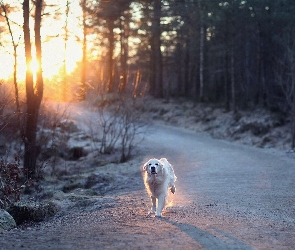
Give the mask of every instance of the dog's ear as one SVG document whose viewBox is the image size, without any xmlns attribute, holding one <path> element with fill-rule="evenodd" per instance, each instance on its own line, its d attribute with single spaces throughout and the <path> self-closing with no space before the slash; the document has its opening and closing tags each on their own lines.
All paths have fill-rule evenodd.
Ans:
<svg viewBox="0 0 295 250">
<path fill-rule="evenodd" d="M 160 164 L 161 170 L 161 174 L 164 175 L 164 166 L 161 162 Z"/>
<path fill-rule="evenodd" d="M 143 171 L 147 171 L 147 162 L 143 165 L 143 168 L 142 166 Z"/>
</svg>

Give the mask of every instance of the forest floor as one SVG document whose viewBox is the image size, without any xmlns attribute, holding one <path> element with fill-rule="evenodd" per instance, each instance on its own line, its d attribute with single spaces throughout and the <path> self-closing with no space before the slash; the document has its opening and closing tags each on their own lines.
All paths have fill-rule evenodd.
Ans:
<svg viewBox="0 0 295 250">
<path fill-rule="evenodd" d="M 38 191 L 30 198 L 53 203 L 59 209 L 55 216 L 38 223 L 24 223 L 17 228 L 0 234 L 0 249 L 161 249 L 292 249 L 295 244 L 295 213 L 295 195 L 289 190 L 294 190 L 295 162 L 294 156 L 288 149 L 289 140 L 288 133 L 288 125 L 277 124 L 279 119 L 264 111 L 254 111 L 250 113 L 240 112 L 240 118 L 232 119 L 233 115 L 214 108 L 189 102 L 149 100 L 149 117 L 154 121 L 146 133 L 145 138 L 134 151 L 132 159 L 125 163 L 118 164 L 119 152 L 112 155 L 100 155 L 90 150 L 90 137 L 83 129 L 72 133 L 71 144 L 81 145 L 88 150 L 88 154 L 74 161 L 55 160 L 55 175 L 51 175 L 53 168 L 44 169 L 47 174 Z M 169 204 L 161 219 L 148 215 L 150 201 L 143 184 L 140 166 L 151 157 L 166 157 L 173 165 L 178 178 L 176 195 L 169 197 Z M 78 127 L 84 128 L 85 124 L 80 124 L 87 114 L 93 117 L 92 111 L 86 110 L 84 105 L 75 105 L 72 111 L 81 116 L 74 121 Z M 239 142 L 227 142 L 216 138 Z M 251 144 L 244 146 L 240 144 Z"/>
</svg>

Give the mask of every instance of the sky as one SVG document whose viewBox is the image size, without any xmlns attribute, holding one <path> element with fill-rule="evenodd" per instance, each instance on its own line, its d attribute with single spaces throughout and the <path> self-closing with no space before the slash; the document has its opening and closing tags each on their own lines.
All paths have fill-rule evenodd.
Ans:
<svg viewBox="0 0 295 250">
<path fill-rule="evenodd" d="M 64 58 L 66 58 L 68 74 L 69 73 L 74 70 L 77 62 L 81 60 L 82 56 L 82 49 L 81 44 L 78 40 L 82 38 L 82 34 L 81 19 L 82 13 L 78 0 L 70 0 L 70 11 L 68 19 L 69 39 L 67 43 L 67 49 L 65 54 L 65 44 L 64 40 L 66 16 L 66 0 L 61 1 L 53 0 L 47 0 L 46 5 L 57 5 L 52 7 L 45 7 L 44 11 L 45 15 L 42 20 L 41 34 L 42 38 L 42 50 L 43 76 L 49 79 L 58 74 L 59 70 L 63 67 Z M 17 50 L 18 60 L 18 81 L 23 81 L 25 78 L 25 62 L 22 25 L 23 25 L 22 6 L 22 1 L 2 1 L 5 3 L 9 3 L 19 10 L 15 13 L 9 13 L 8 16 L 10 18 L 12 31 L 15 40 L 19 45 Z M 13 75 L 13 49 L 10 34 L 5 34 L 3 31 L 0 35 L 0 39 L 2 46 L 0 46 L 0 79 L 6 79 Z M 37 67 L 37 63 L 32 62 L 32 66 L 33 72 Z M 8 31 L 8 28 L 5 21 L 0 24 Z M 33 25 L 33 19 L 31 19 L 31 32 L 34 30 Z M 62 14 L 58 16 L 58 19 L 54 19 L 58 12 Z M 35 37 L 31 35 L 32 43 Z"/>
</svg>

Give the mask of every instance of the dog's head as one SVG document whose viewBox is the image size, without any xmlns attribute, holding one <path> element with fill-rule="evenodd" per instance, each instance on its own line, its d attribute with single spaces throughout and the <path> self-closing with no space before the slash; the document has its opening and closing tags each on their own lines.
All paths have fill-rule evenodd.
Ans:
<svg viewBox="0 0 295 250">
<path fill-rule="evenodd" d="M 162 163 L 159 160 L 155 159 L 150 159 L 149 161 L 145 163 L 143 169 L 150 175 L 164 174 L 163 173 L 163 167 L 164 167 Z"/>
</svg>

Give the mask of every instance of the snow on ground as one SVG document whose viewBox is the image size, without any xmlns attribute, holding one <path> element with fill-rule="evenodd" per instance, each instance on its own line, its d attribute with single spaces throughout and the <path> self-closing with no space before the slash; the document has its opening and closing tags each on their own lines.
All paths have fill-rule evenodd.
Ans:
<svg viewBox="0 0 295 250">
<path fill-rule="evenodd" d="M 225 112 L 225 110 L 211 104 L 196 103 L 192 101 L 176 99 L 167 100 L 151 99 L 148 106 L 154 119 L 164 121 L 165 123 L 186 128 L 195 131 L 205 131 L 210 134 L 213 138 L 239 142 L 243 144 L 252 145 L 257 147 L 272 148 L 289 151 L 291 147 L 291 131 L 290 124 L 282 115 L 258 108 L 250 111 L 238 111 L 236 115 L 232 112 Z"/>
</svg>

